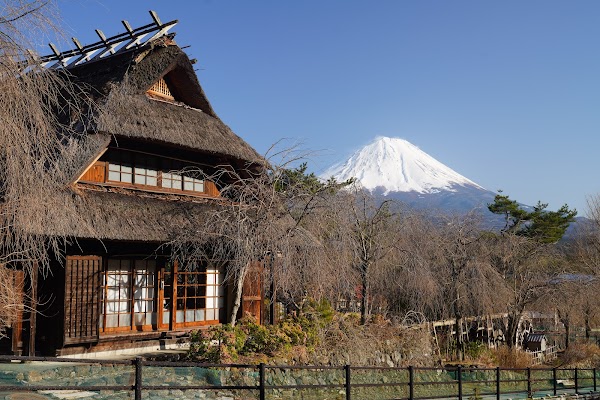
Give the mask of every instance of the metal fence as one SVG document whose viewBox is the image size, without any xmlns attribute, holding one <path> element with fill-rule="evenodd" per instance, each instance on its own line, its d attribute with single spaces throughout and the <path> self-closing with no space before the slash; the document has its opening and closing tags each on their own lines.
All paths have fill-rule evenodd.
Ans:
<svg viewBox="0 0 600 400">
<path fill-rule="evenodd" d="M 411 367 L 405 368 L 353 366 L 306 366 L 231 364 L 203 364 L 192 362 L 149 361 L 142 358 L 131 360 L 100 360 L 32 357 L 0 356 L 0 393 L 12 392 L 44 393 L 67 390 L 106 393 L 124 392 L 127 398 L 142 399 L 142 394 L 175 389 L 189 393 L 205 391 L 236 392 L 235 398 L 250 399 L 311 398 L 290 393 L 315 392 L 318 399 L 405 399 L 409 400 L 446 398 L 459 399 L 479 399 L 528 398 L 562 394 L 584 394 L 597 392 L 597 369 L 530 368 L 522 369 L 462 367 L 430 368 Z"/>
</svg>

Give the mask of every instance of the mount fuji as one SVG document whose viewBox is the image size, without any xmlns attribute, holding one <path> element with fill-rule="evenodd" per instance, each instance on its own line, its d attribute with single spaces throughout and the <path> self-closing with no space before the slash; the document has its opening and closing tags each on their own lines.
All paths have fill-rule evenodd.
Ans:
<svg viewBox="0 0 600 400">
<path fill-rule="evenodd" d="M 394 199 L 418 209 L 434 209 L 450 212 L 465 212 L 475 209 L 485 210 L 487 205 L 493 202 L 495 193 L 484 188 L 441 163 L 406 140 L 398 138 L 379 137 L 355 153 L 343 163 L 330 167 L 320 176 L 325 179 L 334 177 L 340 182 L 354 177 L 360 185 L 377 196 Z"/>
</svg>

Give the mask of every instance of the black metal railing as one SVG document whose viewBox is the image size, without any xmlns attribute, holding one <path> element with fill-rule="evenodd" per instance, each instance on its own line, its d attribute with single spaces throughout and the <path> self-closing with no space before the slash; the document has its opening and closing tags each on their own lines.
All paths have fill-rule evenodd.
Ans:
<svg viewBox="0 0 600 400">
<path fill-rule="evenodd" d="M 0 356 L 0 392 L 48 392 L 62 390 L 73 390 L 105 393 L 125 392 L 140 400 L 144 392 L 177 390 L 188 391 L 229 391 L 237 393 L 236 398 L 268 399 L 270 395 L 277 398 L 293 397 L 290 392 L 301 391 L 312 391 L 316 393 L 315 398 L 378 399 L 422 400 L 427 399 L 450 398 L 463 399 L 483 397 L 500 400 L 502 395 L 509 395 L 513 398 L 529 398 L 563 394 L 582 394 L 597 392 L 597 369 L 567 368 L 482 368 L 461 366 L 440 368 L 407 367 L 327 366 L 308 366 L 233 364 L 210 364 L 191 362 L 149 361 L 139 357 L 133 360 L 103 360 L 56 358 Z"/>
</svg>

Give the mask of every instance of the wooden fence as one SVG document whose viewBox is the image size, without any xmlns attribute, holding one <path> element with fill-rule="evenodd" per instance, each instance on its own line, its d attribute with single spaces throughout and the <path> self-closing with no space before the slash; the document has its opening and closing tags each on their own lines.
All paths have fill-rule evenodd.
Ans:
<svg viewBox="0 0 600 400">
<path fill-rule="evenodd" d="M 279 398 L 287 398 L 284 393 L 291 391 L 331 391 L 336 394 L 314 398 L 338 398 L 341 394 L 346 400 L 364 398 L 375 399 L 401 399 L 412 400 L 445 398 L 458 399 L 479 398 L 500 399 L 510 394 L 512 399 L 540 397 L 561 394 L 584 394 L 596 392 L 598 371 L 594 369 L 530 368 L 524 369 L 457 367 L 442 368 L 342 366 L 304 366 L 232 364 L 203 364 L 192 362 L 147 361 L 139 357 L 134 360 L 102 360 L 0 356 L 1 367 L 5 376 L 0 384 L 0 392 L 35 392 L 39 393 L 62 390 L 97 392 L 129 392 L 136 399 L 142 399 L 142 393 L 167 390 L 173 388 L 184 391 L 245 391 L 247 397 L 236 395 L 236 398 L 265 400 L 271 396 Z M 15 368 L 15 361 L 55 366 L 64 363 L 87 366 L 92 377 L 103 376 L 102 368 L 122 367 L 126 382 L 106 384 L 48 384 L 39 380 L 32 383 L 24 382 L 22 375 L 19 382 L 8 382 L 6 376 L 10 368 Z M 185 369 L 189 377 L 199 370 L 212 374 L 216 378 L 211 382 L 189 379 L 171 386 L 164 378 L 152 382 L 148 374 L 169 369 Z M 320 381 L 308 382 L 302 374 L 316 373 Z M 231 370 L 239 371 L 236 379 L 231 378 Z M 297 380 L 289 380 L 290 376 L 299 376 Z M 333 376 L 328 382 L 326 376 Z M 227 373 L 227 379 L 221 376 Z"/>
</svg>

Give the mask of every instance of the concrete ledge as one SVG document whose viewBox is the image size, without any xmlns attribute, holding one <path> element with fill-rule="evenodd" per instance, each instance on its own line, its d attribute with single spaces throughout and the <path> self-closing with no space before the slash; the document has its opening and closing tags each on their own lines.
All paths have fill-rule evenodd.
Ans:
<svg viewBox="0 0 600 400">
<path fill-rule="evenodd" d="M 185 351 L 189 348 L 189 340 L 180 338 L 178 339 L 172 338 L 174 339 L 162 339 L 145 342 L 138 342 L 135 347 L 128 348 L 86 352 L 59 356 L 59 358 L 78 359 L 104 359 L 108 360 L 115 359 L 129 359 L 138 356 L 148 354 L 156 355 L 162 352 Z"/>
</svg>

